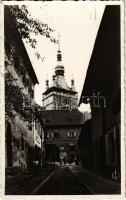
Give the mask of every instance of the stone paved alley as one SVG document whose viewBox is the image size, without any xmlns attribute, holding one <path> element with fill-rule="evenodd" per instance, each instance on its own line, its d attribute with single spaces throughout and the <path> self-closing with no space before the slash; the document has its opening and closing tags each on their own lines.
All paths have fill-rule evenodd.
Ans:
<svg viewBox="0 0 126 200">
<path fill-rule="evenodd" d="M 45 168 L 39 171 L 39 172 L 35 174 L 31 173 L 24 173 L 19 175 L 7 177 L 6 180 L 6 189 L 5 194 L 8 195 L 82 195 L 101 194 L 120 194 L 120 184 L 119 184 L 115 182 L 96 175 L 88 170 L 85 169 L 79 166 L 73 166 L 65 165 L 53 166 L 53 165 Z"/>
<path fill-rule="evenodd" d="M 23 174 L 11 177 L 6 178 L 6 189 L 5 194 L 8 195 L 25 195 L 29 194 L 36 195 L 82 195 L 91 194 L 89 190 L 85 187 L 81 183 L 74 175 L 71 171 L 68 166 L 58 166 L 60 167 L 56 167 L 46 170 L 48 169 L 44 169 L 40 174 L 34 174 L 36 175 L 30 174 Z"/>
<path fill-rule="evenodd" d="M 82 185 L 72 173 L 68 167 L 61 167 L 57 169 L 44 184 L 42 184 L 34 194 L 43 195 L 82 195 L 91 194 L 87 188 Z"/>
</svg>

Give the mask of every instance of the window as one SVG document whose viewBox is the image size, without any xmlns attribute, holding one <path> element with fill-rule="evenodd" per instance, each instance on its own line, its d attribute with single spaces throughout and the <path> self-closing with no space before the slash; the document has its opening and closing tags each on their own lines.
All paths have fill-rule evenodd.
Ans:
<svg viewBox="0 0 126 200">
<path fill-rule="evenodd" d="M 32 99 L 33 97 L 34 99 L 34 90 L 31 90 L 30 94 Z"/>
<path fill-rule="evenodd" d="M 75 138 L 76 136 L 76 132 L 72 131 L 68 132 L 68 137 L 71 138 Z"/>
<path fill-rule="evenodd" d="M 107 165 L 112 165 L 112 166 L 116 165 L 117 161 L 117 151 L 116 146 L 117 148 L 116 142 L 117 144 L 116 138 L 117 140 L 116 133 L 116 129 L 114 126 L 113 130 L 109 131 L 107 135 L 105 137 L 105 143 L 106 157 L 106 161 Z"/>
<path fill-rule="evenodd" d="M 29 80 L 28 85 L 28 92 L 31 92 L 32 88 L 32 84 L 31 80 Z"/>
<path fill-rule="evenodd" d="M 26 78 L 26 87 L 30 88 L 29 87 L 29 80 L 30 79 Z"/>
<path fill-rule="evenodd" d="M 40 124 L 38 120 L 36 120 L 35 123 L 35 128 L 38 133 L 42 132 L 41 131 L 41 127 Z"/>
<path fill-rule="evenodd" d="M 55 138 L 59 138 L 59 132 L 56 131 L 52 133 L 52 137 Z"/>
<path fill-rule="evenodd" d="M 58 96 L 58 102 L 61 103 L 62 101 L 62 100 L 61 96 Z"/>
</svg>

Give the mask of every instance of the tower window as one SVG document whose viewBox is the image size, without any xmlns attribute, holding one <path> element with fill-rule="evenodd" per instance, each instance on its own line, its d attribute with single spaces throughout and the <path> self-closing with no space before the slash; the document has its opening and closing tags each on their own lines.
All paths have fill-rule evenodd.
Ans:
<svg viewBox="0 0 126 200">
<path fill-rule="evenodd" d="M 68 132 L 68 137 L 71 138 L 75 138 L 76 136 L 76 132 L 72 131 Z"/>
</svg>

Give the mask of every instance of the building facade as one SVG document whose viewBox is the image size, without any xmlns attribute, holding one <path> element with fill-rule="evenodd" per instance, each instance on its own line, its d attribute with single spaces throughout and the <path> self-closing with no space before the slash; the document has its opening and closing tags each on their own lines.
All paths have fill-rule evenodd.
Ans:
<svg viewBox="0 0 126 200">
<path fill-rule="evenodd" d="M 55 73 L 52 78 L 52 84 L 53 85 L 49 86 L 49 80 L 46 80 L 46 90 L 43 94 L 43 100 L 42 98 L 43 103 L 43 107 L 47 108 L 45 109 L 48 110 L 71 110 L 76 108 L 77 107 L 78 99 L 76 89 L 75 91 L 74 79 L 71 80 L 71 87 L 69 87 L 65 79 L 64 73 L 65 73 L 64 67 L 62 64 L 62 57 L 60 49 L 60 46 L 59 49 L 57 53 L 57 65 L 55 68 Z"/>
<path fill-rule="evenodd" d="M 78 141 L 82 126 L 82 125 L 84 122 L 84 117 L 82 113 L 77 110 L 69 111 L 71 110 L 49 110 L 51 111 L 46 110 L 48 111 L 43 111 L 41 114 L 42 118 L 45 119 L 46 129 L 46 159 L 49 161 L 56 161 L 63 160 L 64 156 L 65 157 L 66 161 L 70 162 L 69 161 L 71 158 L 74 162 L 75 157 L 79 157 L 78 145 Z"/>
<path fill-rule="evenodd" d="M 103 176 L 116 182 L 119 182 L 121 177 L 120 164 L 120 136 L 121 138 L 120 131 L 121 131 L 120 126 L 121 118 L 120 118 L 121 86 L 120 71 L 121 73 L 120 50 L 120 6 L 106 6 L 103 16 L 95 43 L 94 48 L 89 65 L 81 97 L 80 102 L 86 103 L 90 99 L 92 118 L 84 124 L 79 140 L 79 148 L 81 152 L 81 157 L 83 166 L 91 170 L 97 174 Z"/>
<path fill-rule="evenodd" d="M 46 138 L 46 159 L 49 161 L 60 161 L 62 162 L 64 158 L 67 161 L 74 161 L 75 157 L 79 157 L 78 151 L 78 147 L 77 143 L 81 129 L 83 119 L 83 114 L 77 110 L 78 100 L 77 90 L 75 89 L 74 80 L 72 77 L 71 83 L 71 87 L 69 87 L 65 79 L 65 71 L 64 67 L 62 63 L 62 56 L 60 48 L 60 43 L 59 46 L 57 53 L 57 65 L 55 68 L 55 73 L 52 78 L 52 83 L 50 87 L 49 82 L 49 80 L 46 80 L 46 90 L 43 94 L 43 106 L 45 109 L 45 111 L 42 111 L 42 116 L 43 120 L 45 117 L 46 131 L 47 131 Z"/>
<path fill-rule="evenodd" d="M 31 168 L 35 159 L 35 145 L 41 150 L 42 144 L 40 139 L 43 134 L 42 129 L 42 123 L 32 112 L 33 106 L 35 104 L 34 99 L 34 92 L 35 84 L 38 84 L 38 80 L 24 45 L 20 34 L 17 29 L 11 13 L 8 6 L 5 6 L 4 24 L 5 30 L 4 29 L 5 35 L 5 112 L 6 116 L 5 125 L 5 150 L 6 154 L 5 156 L 6 160 L 5 165 L 7 169 L 18 168 L 24 169 Z M 39 120 L 39 125 L 40 129 L 36 128 L 35 123 Z M 37 134 L 37 139 L 35 138 Z"/>
</svg>

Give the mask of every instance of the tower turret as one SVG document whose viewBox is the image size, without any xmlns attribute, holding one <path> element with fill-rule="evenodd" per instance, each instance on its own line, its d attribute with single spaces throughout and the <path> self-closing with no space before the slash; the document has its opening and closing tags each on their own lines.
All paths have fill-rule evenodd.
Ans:
<svg viewBox="0 0 126 200">
<path fill-rule="evenodd" d="M 49 87 L 49 80 L 47 78 L 46 83 L 46 91 Z"/>
<path fill-rule="evenodd" d="M 75 88 L 73 75 L 72 74 L 71 85 L 71 89 L 75 91 Z"/>
<path fill-rule="evenodd" d="M 52 77 L 53 86 L 57 85 L 56 84 L 56 76 L 54 74 Z"/>
</svg>

